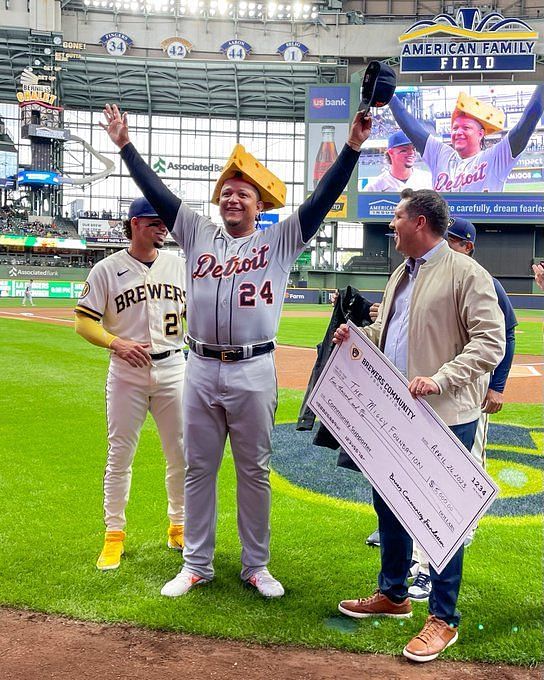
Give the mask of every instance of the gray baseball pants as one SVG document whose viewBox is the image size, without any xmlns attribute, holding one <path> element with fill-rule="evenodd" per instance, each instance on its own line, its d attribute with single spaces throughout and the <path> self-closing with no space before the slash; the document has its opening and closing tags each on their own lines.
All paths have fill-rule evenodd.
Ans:
<svg viewBox="0 0 544 680">
<path fill-rule="evenodd" d="M 217 517 L 217 478 L 223 455 L 227 434 L 230 440 L 237 481 L 237 519 L 239 536 L 242 546 L 241 558 L 242 564 L 241 579 L 246 580 L 269 562 L 271 492 L 269 478 L 269 463 L 271 452 L 271 436 L 277 402 L 277 384 L 273 352 L 237 362 L 223 362 L 189 352 L 183 401 L 184 449 L 186 464 L 185 489 L 185 531 L 184 568 L 207 579 L 212 579 Z"/>
</svg>

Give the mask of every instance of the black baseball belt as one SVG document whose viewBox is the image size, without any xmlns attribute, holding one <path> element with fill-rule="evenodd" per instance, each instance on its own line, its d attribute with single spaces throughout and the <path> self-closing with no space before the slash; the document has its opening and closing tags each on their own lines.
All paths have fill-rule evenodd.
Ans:
<svg viewBox="0 0 544 680">
<path fill-rule="evenodd" d="M 222 350 L 220 347 L 207 345 L 196 341 L 188 336 L 188 345 L 191 350 L 200 356 L 217 359 L 223 362 L 234 362 L 269 353 L 275 349 L 276 344 L 274 341 L 241 347 L 226 347 Z"/>
<path fill-rule="evenodd" d="M 178 353 L 182 351 L 181 349 L 175 349 L 177 350 L 173 350 L 162 352 L 163 353 L 150 354 L 151 359 L 156 361 L 157 360 L 161 360 L 166 358 L 170 356 L 171 355 Z"/>
</svg>

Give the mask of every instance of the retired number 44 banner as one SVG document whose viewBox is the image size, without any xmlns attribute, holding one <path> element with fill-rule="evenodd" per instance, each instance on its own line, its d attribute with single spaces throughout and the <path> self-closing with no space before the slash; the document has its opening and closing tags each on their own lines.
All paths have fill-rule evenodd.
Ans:
<svg viewBox="0 0 544 680">
<path fill-rule="evenodd" d="M 497 486 L 424 399 L 414 399 L 408 389 L 408 381 L 358 328 L 349 321 L 350 337 L 334 350 L 311 395 L 308 403 L 321 421 L 335 437 L 384 500 L 413 539 L 423 548 L 437 572 L 441 572 L 459 547 L 471 528 L 490 506 L 498 493 Z"/>
</svg>

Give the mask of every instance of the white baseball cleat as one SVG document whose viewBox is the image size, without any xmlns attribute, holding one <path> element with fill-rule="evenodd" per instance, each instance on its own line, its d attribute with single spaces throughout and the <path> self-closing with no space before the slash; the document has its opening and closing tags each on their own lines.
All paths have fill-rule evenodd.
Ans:
<svg viewBox="0 0 544 680">
<path fill-rule="evenodd" d="M 248 579 L 245 582 L 258 590 L 261 595 L 270 598 L 283 596 L 285 592 L 281 583 L 271 575 L 267 568 L 263 568 L 255 573 Z"/>
<path fill-rule="evenodd" d="M 204 585 L 210 581 L 183 568 L 176 576 L 176 577 L 165 584 L 161 590 L 161 595 L 169 597 L 177 597 L 185 594 L 194 587 L 198 585 Z"/>
</svg>

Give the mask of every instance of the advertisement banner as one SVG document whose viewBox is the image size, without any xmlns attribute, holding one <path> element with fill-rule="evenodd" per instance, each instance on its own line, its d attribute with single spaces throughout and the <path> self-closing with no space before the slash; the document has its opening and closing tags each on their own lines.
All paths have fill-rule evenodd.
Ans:
<svg viewBox="0 0 544 680">
<path fill-rule="evenodd" d="M 349 119 L 350 115 L 350 86 L 319 86 L 309 88 L 308 99 L 308 120 L 336 120 Z"/>
<path fill-rule="evenodd" d="M 85 218 L 78 218 L 78 233 L 89 242 L 94 243 L 124 243 L 129 241 L 124 234 L 121 220 L 116 220 Z"/>
<path fill-rule="evenodd" d="M 285 293 L 284 300 L 285 303 L 293 303 L 316 304 L 320 302 L 320 289 L 292 288 L 288 288 Z"/>
<path fill-rule="evenodd" d="M 5 246 L 46 248 L 74 250 L 87 250 L 86 241 L 83 239 L 73 239 L 52 237 L 22 236 L 9 234 L 7 235 L 0 235 L 0 245 Z"/>
<path fill-rule="evenodd" d="M 0 265 L 0 279 L 44 279 L 65 280 L 78 281 L 85 280 L 88 275 L 89 269 L 80 267 L 68 268 L 70 267 L 47 267 L 27 265 Z"/>
<path fill-rule="evenodd" d="M 79 298 L 84 285 L 84 281 L 34 281 L 32 285 L 32 294 L 33 298 Z M 0 279 L 0 297 L 23 297 L 27 282 L 28 281 Z"/>
<path fill-rule="evenodd" d="M 532 223 L 544 221 L 544 205 L 541 195 L 531 194 L 508 194 L 444 194 L 444 198 L 448 203 L 451 215 L 465 218 L 471 221 L 488 222 L 527 222 Z M 393 217 L 394 210 L 399 201 L 399 195 L 389 193 L 385 194 L 368 193 L 358 195 L 358 217 L 366 221 L 387 222 Z"/>
</svg>

